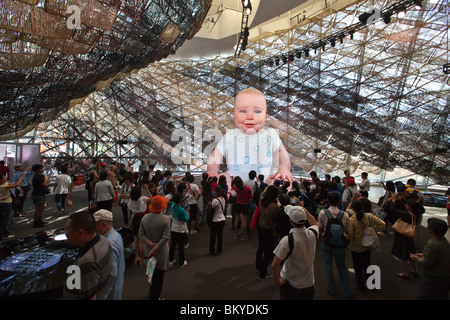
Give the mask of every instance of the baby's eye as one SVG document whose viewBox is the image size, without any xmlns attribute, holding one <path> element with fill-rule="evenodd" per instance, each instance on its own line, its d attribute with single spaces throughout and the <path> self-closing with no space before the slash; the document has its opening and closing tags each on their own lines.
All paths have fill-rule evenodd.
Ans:
<svg viewBox="0 0 450 320">
<path fill-rule="evenodd" d="M 246 113 L 246 110 L 241 110 L 238 112 L 242 113 Z"/>
<path fill-rule="evenodd" d="M 256 110 L 255 113 L 260 114 L 262 112 L 260 110 Z"/>
</svg>

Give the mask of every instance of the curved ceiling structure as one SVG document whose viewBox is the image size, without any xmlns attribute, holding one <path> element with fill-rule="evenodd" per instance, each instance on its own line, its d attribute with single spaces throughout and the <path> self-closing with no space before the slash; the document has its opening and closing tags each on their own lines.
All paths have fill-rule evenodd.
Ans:
<svg viewBox="0 0 450 320">
<path fill-rule="evenodd" d="M 55 119 L 68 110 L 72 100 L 72 105 L 92 92 L 106 88 L 111 81 L 174 53 L 188 39 L 192 38 L 200 29 L 211 4 L 211 0 L 197 0 L 159 1 L 137 0 L 0 0 L 0 106 L 1 110 L 0 137 L 13 138 L 22 135 L 36 124 L 41 122 Z"/>
<path fill-rule="evenodd" d="M 308 171 L 317 166 L 328 172 L 346 169 L 367 171 L 377 173 L 382 169 L 403 168 L 430 178 L 435 182 L 444 185 L 450 183 L 449 149 L 450 97 L 449 75 L 443 72 L 443 66 L 449 62 L 448 33 L 448 3 L 442 0 L 437 3 L 422 2 L 422 9 L 414 8 L 413 0 L 405 1 L 407 12 L 403 18 L 392 12 L 390 23 L 385 23 L 380 15 L 364 26 L 358 18 L 362 14 L 374 10 L 372 1 L 360 1 L 337 10 L 328 10 L 320 16 L 297 19 L 293 27 L 273 32 L 251 32 L 247 47 L 238 58 L 232 56 L 203 59 L 166 60 L 152 63 L 138 71 L 110 82 L 106 89 L 93 92 L 55 120 L 40 123 L 36 129 L 21 137 L 21 141 L 33 141 L 43 144 L 43 156 L 56 158 L 62 150 L 73 157 L 86 158 L 94 157 L 121 159 L 146 158 L 170 168 L 180 163 L 176 155 L 186 154 L 182 163 L 202 167 L 219 131 L 223 133 L 234 126 L 231 111 L 235 94 L 245 87 L 256 87 L 265 93 L 269 104 L 267 125 L 278 130 L 295 166 Z M 398 2 L 387 0 L 376 2 L 377 9 L 384 13 Z M 356 31 L 339 38 L 330 37 L 343 30 Z"/>
</svg>

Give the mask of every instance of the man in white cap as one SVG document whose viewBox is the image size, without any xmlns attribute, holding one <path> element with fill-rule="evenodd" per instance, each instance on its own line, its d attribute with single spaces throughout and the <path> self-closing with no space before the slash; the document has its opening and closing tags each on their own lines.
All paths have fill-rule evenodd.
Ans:
<svg viewBox="0 0 450 320">
<path fill-rule="evenodd" d="M 102 209 L 95 212 L 93 215 L 96 222 L 96 233 L 103 236 L 108 239 L 111 245 L 113 255 L 113 259 L 111 268 L 110 285 L 109 294 L 108 292 L 107 300 L 120 300 L 122 295 L 124 280 L 125 265 L 123 240 L 121 235 L 113 228 L 113 216 L 111 212 L 104 209 Z"/>
<path fill-rule="evenodd" d="M 274 278 L 277 285 L 280 286 L 280 298 L 283 300 L 312 300 L 314 296 L 314 263 L 316 247 L 316 242 L 319 235 L 319 229 L 313 216 L 302 206 L 297 206 L 287 205 L 284 210 L 288 216 L 293 227 L 290 231 L 289 235 L 282 238 L 274 251 L 275 256 L 272 262 L 272 269 Z M 308 221 L 310 227 L 306 228 L 305 225 Z M 280 265 L 284 262 L 280 273 Z"/>
</svg>

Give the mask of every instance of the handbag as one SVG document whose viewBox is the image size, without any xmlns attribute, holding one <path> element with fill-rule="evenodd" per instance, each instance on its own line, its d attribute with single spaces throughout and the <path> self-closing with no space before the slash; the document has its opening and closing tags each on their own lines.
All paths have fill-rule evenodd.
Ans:
<svg viewBox="0 0 450 320">
<path fill-rule="evenodd" d="M 255 211 L 249 225 L 249 227 L 251 230 L 255 230 L 257 227 L 259 217 L 259 213 L 260 213 L 259 207 L 256 207 Z"/>
<path fill-rule="evenodd" d="M 376 232 L 374 228 L 370 226 L 371 224 L 370 219 L 368 214 L 367 216 L 369 220 L 369 224 L 365 229 L 363 234 L 362 243 L 363 246 L 368 248 L 372 250 L 378 251 L 380 248 L 380 244 L 379 239 Z"/>
<path fill-rule="evenodd" d="M 405 236 L 412 238 L 414 238 L 416 234 L 417 228 L 415 220 L 415 216 L 410 212 L 409 212 L 412 218 L 412 224 L 405 222 L 400 218 L 392 225 L 392 229 L 397 232 Z"/>
</svg>

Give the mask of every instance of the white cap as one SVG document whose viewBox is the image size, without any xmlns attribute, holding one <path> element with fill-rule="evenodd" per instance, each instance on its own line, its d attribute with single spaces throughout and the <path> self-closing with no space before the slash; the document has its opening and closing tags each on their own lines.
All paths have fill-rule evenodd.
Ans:
<svg viewBox="0 0 450 320">
<path fill-rule="evenodd" d="M 100 209 L 93 214 L 95 221 L 103 220 L 108 221 L 113 221 L 113 217 L 112 212 L 109 211 L 104 209 Z"/>
<path fill-rule="evenodd" d="M 303 207 L 299 206 L 286 205 L 284 209 L 285 212 L 294 223 L 299 224 L 304 224 L 307 220 L 307 215 Z"/>
</svg>

